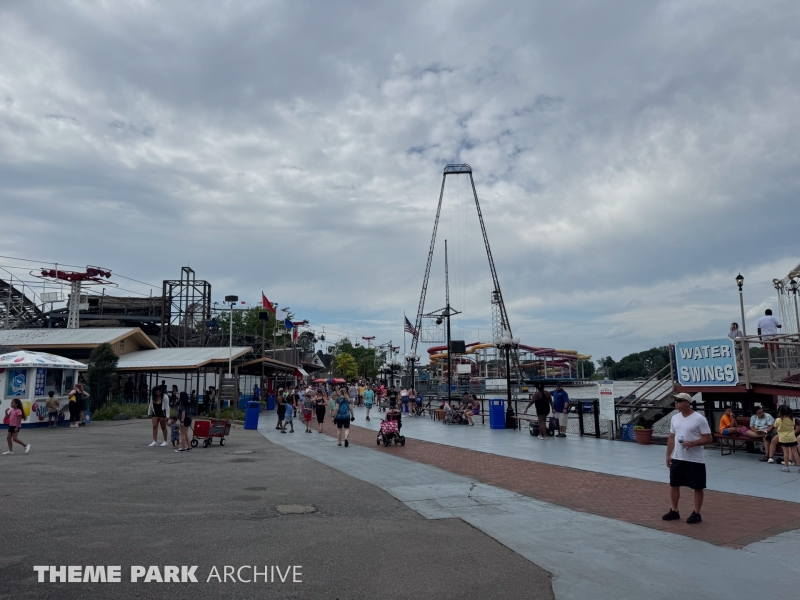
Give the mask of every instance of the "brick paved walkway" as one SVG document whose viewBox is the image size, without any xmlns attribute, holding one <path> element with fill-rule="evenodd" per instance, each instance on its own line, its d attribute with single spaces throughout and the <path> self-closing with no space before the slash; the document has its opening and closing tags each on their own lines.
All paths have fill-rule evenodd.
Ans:
<svg viewBox="0 0 800 600">
<path fill-rule="evenodd" d="M 706 490 L 703 511 L 704 522 L 698 525 L 687 525 L 684 520 L 692 512 L 692 492 L 688 489 L 682 489 L 681 521 L 663 522 L 660 517 L 669 509 L 668 486 L 659 483 L 506 457 L 409 438 L 405 446 L 376 446 L 376 432 L 351 425 L 350 442 L 433 466 L 530 497 L 575 510 L 691 537 L 717 545 L 738 548 L 780 533 L 800 528 L 800 504 Z M 325 434 L 336 436 L 336 430 L 326 429 Z"/>
</svg>

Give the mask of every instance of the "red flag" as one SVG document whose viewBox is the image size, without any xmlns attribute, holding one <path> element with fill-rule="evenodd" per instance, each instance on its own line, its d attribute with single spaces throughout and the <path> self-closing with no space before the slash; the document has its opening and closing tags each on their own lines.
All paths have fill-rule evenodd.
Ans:
<svg viewBox="0 0 800 600">
<path fill-rule="evenodd" d="M 274 315 L 276 314 L 276 310 L 271 303 L 264 294 L 262 291 L 262 306 Z"/>
<path fill-rule="evenodd" d="M 292 337 L 293 341 L 297 339 L 299 334 L 299 331 L 297 327 L 296 327 L 292 329 Z"/>
</svg>

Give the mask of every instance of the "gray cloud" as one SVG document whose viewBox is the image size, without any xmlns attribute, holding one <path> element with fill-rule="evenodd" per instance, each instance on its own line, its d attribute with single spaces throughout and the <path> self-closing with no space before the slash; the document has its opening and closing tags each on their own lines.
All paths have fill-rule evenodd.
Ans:
<svg viewBox="0 0 800 600">
<path fill-rule="evenodd" d="M 515 327 L 526 342 L 616 356 L 684 336 L 716 334 L 739 313 L 733 275 L 746 272 L 753 307 L 772 298 L 769 282 L 798 262 L 795 242 L 798 140 L 798 5 L 786 1 L 763 6 L 745 2 L 472 3 L 410 2 L 402 4 L 274 2 L 7 3 L 0 10 L 0 99 L 0 208 L 19 225 L 3 228 L 2 253 L 75 263 L 103 263 L 119 272 L 152 282 L 175 275 L 188 260 L 221 294 L 230 288 L 256 300 L 261 289 L 319 322 L 388 339 L 401 335 L 401 311 L 415 312 L 444 164 L 472 163 L 499 275 Z M 464 177 L 448 191 L 440 232 L 452 245 L 454 295 L 462 305 L 464 334 L 488 338 L 490 280 Z M 438 247 L 428 306 L 442 304 L 441 252 Z"/>
</svg>

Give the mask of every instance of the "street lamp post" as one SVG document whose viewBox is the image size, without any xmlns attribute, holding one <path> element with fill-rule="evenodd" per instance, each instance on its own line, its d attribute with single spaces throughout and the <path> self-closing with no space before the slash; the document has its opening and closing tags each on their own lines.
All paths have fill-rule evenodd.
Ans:
<svg viewBox="0 0 800 600">
<path fill-rule="evenodd" d="M 417 354 L 412 352 L 405 355 L 405 358 L 408 363 L 410 363 L 412 382 L 411 388 L 415 388 L 415 364 L 421 357 Z"/>
<path fill-rule="evenodd" d="M 798 284 L 797 280 L 793 278 L 789 283 L 789 289 L 792 293 L 794 297 L 794 303 L 796 322 L 796 329 L 799 336 L 800 336 L 800 318 L 798 315 L 798 303 L 797 298 L 798 288 Z"/>
<path fill-rule="evenodd" d="M 390 376 L 389 389 L 394 385 L 394 371 L 400 369 L 401 365 L 393 356 L 388 363 L 390 372 Z"/>
<path fill-rule="evenodd" d="M 232 378 L 232 334 L 233 328 L 232 317 L 234 304 L 238 301 L 238 296 L 234 295 L 225 296 L 225 302 L 230 304 L 229 336 L 229 361 L 228 376 Z"/>
<path fill-rule="evenodd" d="M 742 323 L 742 330 L 745 337 L 747 336 L 746 330 L 745 317 L 743 303 L 743 291 L 742 291 L 744 279 L 740 272 L 736 278 L 736 282 L 738 286 L 739 291 L 740 303 L 740 307 Z"/>
<path fill-rule="evenodd" d="M 510 331 L 504 329 L 503 336 L 494 340 L 494 344 L 498 349 L 502 349 L 505 355 L 506 367 L 507 391 L 507 407 L 506 411 L 507 417 L 507 422 L 509 416 L 513 416 L 515 412 L 512 407 L 512 397 L 510 371 L 510 356 L 512 349 L 518 346 L 520 341 L 518 337 L 512 337 Z"/>
</svg>

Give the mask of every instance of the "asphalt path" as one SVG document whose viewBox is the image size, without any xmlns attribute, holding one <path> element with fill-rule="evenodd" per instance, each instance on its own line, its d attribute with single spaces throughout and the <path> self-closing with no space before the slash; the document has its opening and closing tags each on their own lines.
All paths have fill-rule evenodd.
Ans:
<svg viewBox="0 0 800 600">
<path fill-rule="evenodd" d="M 188 453 L 176 453 L 170 448 L 149 448 L 150 423 L 139 421 L 95 423 L 77 430 L 68 428 L 24 430 L 21 437 L 33 445 L 29 455 L 0 456 L 0 514 L 3 548 L 0 552 L 0 598 L 213 598 L 458 598 L 553 598 L 550 574 L 459 519 L 427 520 L 381 489 L 270 442 L 256 432 L 234 429 L 225 447 L 198 448 Z M 62 583 L 38 582 L 33 566 L 121 566 L 121 583 Z M 277 567 L 285 575 L 287 566 L 299 566 L 301 583 L 281 582 L 273 569 L 270 583 L 208 580 L 215 566 L 222 579 L 226 567 Z M 130 582 L 131 566 L 158 567 L 163 579 L 166 566 L 196 566 L 197 583 Z M 252 568 L 239 571 L 243 579 L 252 579 Z M 300 428 L 293 436 L 307 435 Z"/>
</svg>

